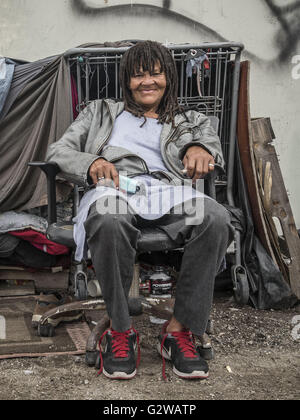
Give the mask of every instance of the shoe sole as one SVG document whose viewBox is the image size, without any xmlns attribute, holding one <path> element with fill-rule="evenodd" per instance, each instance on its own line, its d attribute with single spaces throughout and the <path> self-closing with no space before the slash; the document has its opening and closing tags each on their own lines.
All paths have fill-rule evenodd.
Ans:
<svg viewBox="0 0 300 420">
<path fill-rule="evenodd" d="M 178 376 L 184 379 L 206 379 L 209 377 L 209 373 L 207 371 L 207 373 L 203 371 L 194 371 L 191 373 L 186 373 L 178 371 L 175 367 L 174 365 L 173 367 L 173 372 Z M 158 353 L 167 360 L 171 361 L 171 358 L 168 352 L 167 352 L 164 347 L 161 352 L 161 346 L 159 342 L 157 345 L 157 347 Z"/>
<path fill-rule="evenodd" d="M 127 374 L 124 372 L 115 372 L 112 374 L 107 373 L 103 367 L 103 374 L 107 377 L 111 379 L 120 380 L 128 380 L 132 379 L 136 376 L 137 370 L 136 370 L 131 374 Z"/>
<path fill-rule="evenodd" d="M 67 317 L 65 317 L 57 319 L 52 319 L 50 318 L 47 320 L 49 324 L 50 324 L 54 327 L 58 326 L 60 322 L 69 322 L 77 320 L 81 318 L 82 316 L 82 314 L 78 314 L 77 316 Z M 34 315 L 32 318 L 32 327 L 37 329 L 41 319 L 42 319 L 42 315 Z"/>
</svg>

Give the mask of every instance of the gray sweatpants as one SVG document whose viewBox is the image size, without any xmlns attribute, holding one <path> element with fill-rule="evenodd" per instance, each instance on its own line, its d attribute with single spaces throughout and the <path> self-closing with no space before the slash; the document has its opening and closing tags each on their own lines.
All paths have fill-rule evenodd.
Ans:
<svg viewBox="0 0 300 420">
<path fill-rule="evenodd" d="M 127 302 L 132 280 L 136 255 L 137 243 L 143 226 L 151 224 L 165 231 L 178 247 L 184 247 L 184 252 L 179 277 L 177 282 L 174 315 L 177 320 L 196 335 L 202 335 L 205 331 L 210 314 L 213 300 L 214 282 L 228 247 L 234 238 L 234 230 L 230 222 L 229 212 L 222 206 L 213 200 L 204 198 L 204 215 L 202 224 L 189 226 L 185 222 L 185 216 L 173 214 L 167 215 L 150 223 L 135 214 L 108 214 L 102 215 L 97 212 L 97 202 L 92 205 L 85 225 L 87 240 L 96 274 L 107 306 L 107 312 L 112 321 L 112 328 L 117 331 L 124 332 L 132 326 Z"/>
</svg>

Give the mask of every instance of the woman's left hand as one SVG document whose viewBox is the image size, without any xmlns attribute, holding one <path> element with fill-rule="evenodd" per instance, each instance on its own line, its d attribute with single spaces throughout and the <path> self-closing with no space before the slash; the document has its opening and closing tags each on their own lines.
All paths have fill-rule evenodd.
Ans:
<svg viewBox="0 0 300 420">
<path fill-rule="evenodd" d="M 183 162 L 187 176 L 192 179 L 194 183 L 198 179 L 204 178 L 207 174 L 213 172 L 215 168 L 215 162 L 213 156 L 200 146 L 190 146 L 183 160 Z"/>
</svg>

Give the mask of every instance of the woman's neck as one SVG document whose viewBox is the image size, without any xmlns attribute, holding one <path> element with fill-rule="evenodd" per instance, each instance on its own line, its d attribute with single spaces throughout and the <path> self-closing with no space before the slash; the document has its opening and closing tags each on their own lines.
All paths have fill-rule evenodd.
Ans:
<svg viewBox="0 0 300 420">
<path fill-rule="evenodd" d="M 144 117 L 148 118 L 157 119 L 159 118 L 159 114 L 156 111 L 158 110 L 154 109 L 150 109 L 146 110 L 145 108 L 145 111 L 143 115 L 144 115 Z M 130 112 L 127 108 L 126 106 L 125 109 L 128 112 Z"/>
<path fill-rule="evenodd" d="M 149 118 L 157 119 L 160 116 L 154 111 L 148 111 L 144 113 L 144 117 Z"/>
</svg>

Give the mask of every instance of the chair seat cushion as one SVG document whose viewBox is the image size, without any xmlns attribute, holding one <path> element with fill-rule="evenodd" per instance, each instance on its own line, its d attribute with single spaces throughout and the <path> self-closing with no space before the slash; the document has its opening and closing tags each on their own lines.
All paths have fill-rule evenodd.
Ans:
<svg viewBox="0 0 300 420">
<path fill-rule="evenodd" d="M 142 234 L 138 242 L 138 253 L 172 250 L 176 248 L 176 244 L 169 238 L 167 234 L 157 228 L 145 228 L 141 230 Z M 50 225 L 47 230 L 47 238 L 54 242 L 67 246 L 71 248 L 75 248 L 76 246 L 73 236 L 73 228 L 74 226 L 72 222 L 58 222 Z"/>
<path fill-rule="evenodd" d="M 141 230 L 142 234 L 138 242 L 138 253 L 148 252 L 163 251 L 173 250 L 177 248 L 176 244 L 172 241 L 166 233 L 161 230 L 157 228 L 145 228 Z"/>
<path fill-rule="evenodd" d="M 71 222 L 67 222 L 63 221 L 65 222 L 60 222 L 54 223 L 49 226 L 47 230 L 47 238 L 54 242 L 64 245 L 65 245 L 71 248 L 75 248 L 76 246 L 73 236 L 73 230 L 74 224 Z"/>
</svg>

